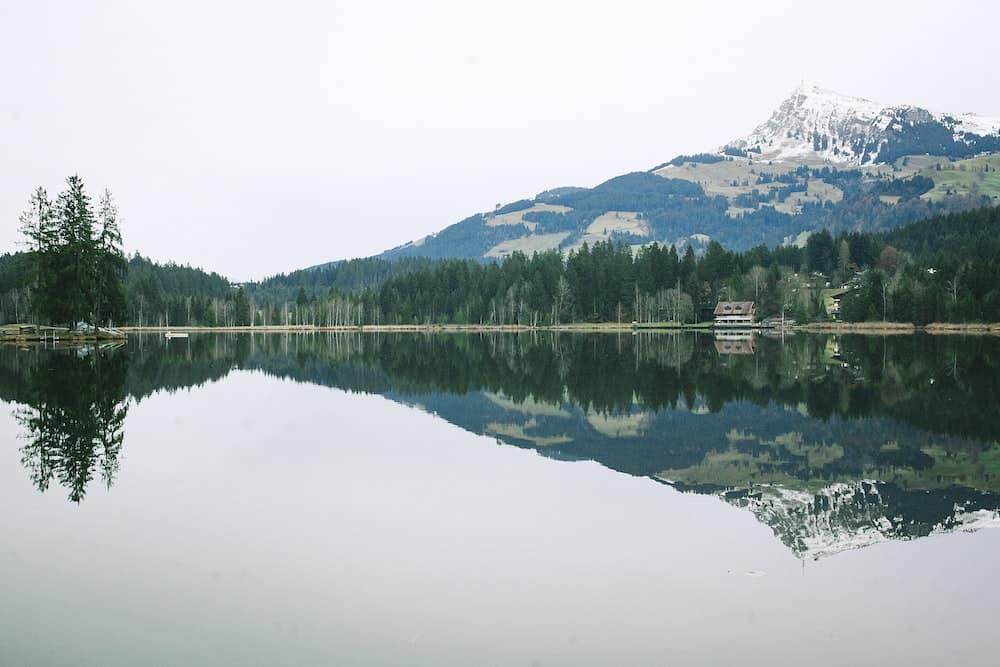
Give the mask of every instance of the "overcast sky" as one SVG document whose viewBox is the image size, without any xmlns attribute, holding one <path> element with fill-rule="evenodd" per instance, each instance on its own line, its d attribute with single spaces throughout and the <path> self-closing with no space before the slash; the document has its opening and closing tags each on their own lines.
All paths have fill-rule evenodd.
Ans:
<svg viewBox="0 0 1000 667">
<path fill-rule="evenodd" d="M 43 185 L 54 195 L 72 172 L 83 176 L 93 194 L 108 186 L 119 201 L 127 250 L 219 271 L 235 279 L 257 278 L 334 259 L 366 256 L 440 229 L 478 211 L 562 185 L 593 185 L 617 174 L 647 168 L 680 154 L 713 149 L 761 123 L 802 79 L 843 93 L 943 110 L 1000 114 L 1000 53 L 995 45 L 1000 3 L 974 2 L 601 2 L 271 2 L 0 2 L 0 250 L 15 249 L 17 218 L 34 186 Z"/>
</svg>

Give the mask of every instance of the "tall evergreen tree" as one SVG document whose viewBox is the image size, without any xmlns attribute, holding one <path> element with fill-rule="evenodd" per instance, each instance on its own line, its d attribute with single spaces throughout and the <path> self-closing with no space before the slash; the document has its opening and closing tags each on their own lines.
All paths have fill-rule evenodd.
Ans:
<svg viewBox="0 0 1000 667">
<path fill-rule="evenodd" d="M 124 280 L 127 264 L 123 251 L 117 209 L 109 191 L 103 193 L 96 218 L 82 179 L 75 175 L 67 179 L 67 189 L 59 194 L 54 204 L 50 203 L 44 189 L 39 188 L 31 195 L 28 208 L 20 218 L 21 228 L 34 260 L 33 298 L 36 305 L 36 314 L 51 323 L 66 324 L 73 328 L 79 321 L 102 325 L 108 320 L 123 317 L 126 311 Z"/>
<path fill-rule="evenodd" d="M 99 230 L 96 239 L 96 260 L 94 268 L 95 276 L 94 323 L 99 326 L 105 322 L 119 320 L 124 317 L 126 310 L 124 279 L 127 263 L 122 246 L 122 238 L 118 221 L 118 209 L 109 190 L 105 189 L 99 202 L 98 211 Z"/>
<path fill-rule="evenodd" d="M 45 283 L 51 270 L 55 269 L 50 253 L 54 249 L 57 239 L 52 204 L 44 188 L 39 187 L 31 195 L 28 206 L 20 217 L 20 231 L 26 238 L 25 244 L 31 256 L 33 271 L 31 289 L 36 312 L 45 312 L 47 308 Z"/>
<path fill-rule="evenodd" d="M 92 308 L 96 294 L 97 245 L 94 233 L 95 219 L 90 199 L 85 190 L 83 180 L 75 174 L 67 179 L 68 189 L 58 195 L 55 208 L 58 228 L 59 246 L 58 252 L 59 267 L 54 286 L 49 295 L 53 301 L 52 316 L 53 321 L 66 323 L 72 326 L 81 321 L 89 321 L 92 316 Z"/>
</svg>

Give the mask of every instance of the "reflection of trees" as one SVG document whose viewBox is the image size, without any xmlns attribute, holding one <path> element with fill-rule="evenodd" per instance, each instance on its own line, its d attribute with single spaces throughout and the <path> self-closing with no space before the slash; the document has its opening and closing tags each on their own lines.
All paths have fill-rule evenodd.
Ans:
<svg viewBox="0 0 1000 667">
<path fill-rule="evenodd" d="M 477 433 L 502 415 L 486 418 L 477 399 L 483 391 L 511 401 L 579 409 L 579 414 L 629 417 L 640 411 L 652 414 L 662 426 L 649 427 L 630 450 L 619 438 L 612 448 L 583 419 L 572 444 L 557 448 L 568 456 L 593 459 L 639 475 L 695 465 L 713 451 L 757 461 L 764 453 L 771 469 L 796 478 L 856 478 L 858 474 L 902 468 L 920 475 L 923 485 L 952 476 L 933 461 L 948 459 L 969 455 L 968 465 L 978 465 L 978 453 L 993 448 L 1000 425 L 1000 341 L 994 338 L 934 337 L 795 336 L 785 339 L 758 338 L 752 355 L 719 355 L 710 336 L 691 333 L 649 333 L 597 336 L 540 332 L 513 334 L 342 333 L 193 335 L 190 339 L 167 341 L 159 336 L 137 336 L 129 341 L 127 360 L 122 349 L 88 353 L 0 348 L 0 399 L 25 405 L 16 414 L 30 437 L 23 450 L 24 462 L 40 489 L 57 479 L 77 501 L 95 476 L 109 483 L 115 478 L 127 397 L 139 401 L 156 392 L 171 391 L 219 380 L 235 368 L 355 392 L 434 398 L 442 411 Z M 836 443 L 844 455 L 820 462 L 782 445 L 778 438 L 792 432 L 820 448 Z M 546 425 L 542 418 L 536 432 L 554 436 L 569 433 L 567 423 Z M 723 416 L 715 421 L 687 416 L 690 410 Z M 976 475 L 989 475 L 991 489 L 996 487 L 994 463 Z M 747 435 L 730 444 L 728 432 Z"/>
<path fill-rule="evenodd" d="M 44 492 L 54 478 L 69 491 L 69 498 L 78 503 L 84 496 L 88 485 L 97 473 L 107 486 L 111 485 L 117 473 L 124 435 L 124 422 L 128 408 L 125 381 L 128 363 L 127 355 L 122 350 L 85 348 L 80 350 L 51 352 L 40 358 L 33 371 L 22 377 L 24 405 L 15 411 L 15 417 L 24 430 L 23 438 L 28 441 L 21 449 L 22 461 L 36 487 Z"/>
<path fill-rule="evenodd" d="M 585 335 L 534 332 L 518 334 L 368 334 L 346 333 L 193 336 L 190 340 L 166 342 L 161 338 L 130 341 L 129 393 L 138 399 L 158 390 L 186 387 L 221 378 L 233 368 L 261 371 L 274 376 L 355 391 L 401 394 L 495 392 L 520 402 L 527 398 L 551 404 L 571 403 L 584 409 L 608 413 L 631 411 L 633 403 L 646 410 L 667 410 L 701 403 L 714 414 L 733 402 L 749 402 L 761 406 L 776 403 L 804 410 L 815 419 L 887 417 L 941 433 L 993 441 L 1000 430 L 1000 411 L 991 409 L 1000 399 L 1000 340 L 989 338 L 917 336 L 880 337 L 847 335 L 835 343 L 826 335 L 795 336 L 786 340 L 757 339 L 754 355 L 719 355 L 710 336 L 693 334 Z"/>
</svg>

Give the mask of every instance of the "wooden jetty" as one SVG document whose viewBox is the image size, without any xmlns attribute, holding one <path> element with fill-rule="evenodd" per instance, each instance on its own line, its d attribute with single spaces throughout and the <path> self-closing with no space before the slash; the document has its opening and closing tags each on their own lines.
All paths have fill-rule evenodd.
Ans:
<svg viewBox="0 0 1000 667">
<path fill-rule="evenodd" d="M 127 338 L 124 333 L 115 329 L 100 327 L 92 327 L 73 329 L 33 324 L 19 324 L 0 325 L 0 343 L 7 342 L 21 343 L 26 342 L 71 342 L 105 340 L 119 340 Z"/>
</svg>

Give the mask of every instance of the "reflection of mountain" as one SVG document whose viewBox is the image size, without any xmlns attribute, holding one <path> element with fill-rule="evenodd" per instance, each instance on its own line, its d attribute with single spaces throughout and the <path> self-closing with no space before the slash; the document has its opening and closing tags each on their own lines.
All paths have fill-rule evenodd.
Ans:
<svg viewBox="0 0 1000 667">
<path fill-rule="evenodd" d="M 798 336 L 785 340 L 757 339 L 749 355 L 722 355 L 711 338 L 694 334 L 603 336 L 542 334 L 504 335 L 206 335 L 168 343 L 157 337 L 131 340 L 124 392 L 136 398 L 220 379 L 235 368 L 356 392 L 374 393 L 433 412 L 462 428 L 559 460 L 593 460 L 620 472 L 665 480 L 682 490 L 716 494 L 751 511 L 797 554 L 813 558 L 886 539 L 903 539 L 993 523 L 991 511 L 1000 505 L 1000 424 L 998 372 L 1000 342 L 993 339 L 916 336 L 889 338 Z M 28 353 L 0 349 L 0 397 L 29 403 L 32 368 Z"/>
<path fill-rule="evenodd" d="M 839 482 L 813 492 L 768 485 L 749 490 L 730 491 L 722 494 L 725 499 L 736 506 L 747 508 L 762 522 L 770 526 L 781 541 L 800 557 L 815 559 L 889 540 L 907 540 L 938 533 L 1000 526 L 996 495 L 957 487 L 930 492 L 904 490 L 895 485 L 869 481 Z"/>
</svg>

